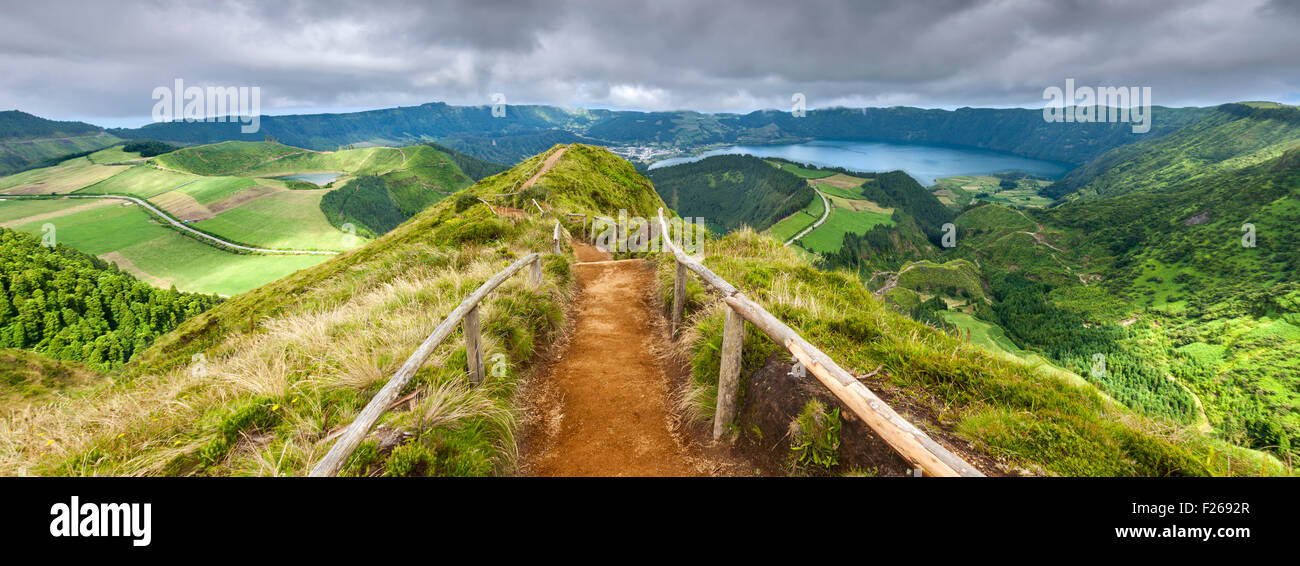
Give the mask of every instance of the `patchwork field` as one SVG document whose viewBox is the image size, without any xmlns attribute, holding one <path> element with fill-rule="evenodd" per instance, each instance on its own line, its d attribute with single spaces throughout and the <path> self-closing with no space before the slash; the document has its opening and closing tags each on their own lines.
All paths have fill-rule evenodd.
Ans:
<svg viewBox="0 0 1300 566">
<path fill-rule="evenodd" d="M 199 176 L 163 170 L 143 165 L 129 168 L 101 181 L 75 191 L 80 194 L 111 194 L 128 195 L 146 199 L 177 189 L 185 185 L 200 180 Z"/>
<path fill-rule="evenodd" d="M 977 176 L 965 175 L 938 179 L 937 183 L 929 189 L 943 204 L 953 208 L 963 208 L 975 200 L 979 200 L 1011 206 L 1039 208 L 1049 206 L 1054 200 L 1040 195 L 1039 191 L 1051 184 L 1051 181 L 1028 178 L 1016 179 L 1014 188 L 1002 187 L 1002 179 L 993 175 L 983 175 Z"/>
<path fill-rule="evenodd" d="M 331 189 L 309 190 L 280 190 L 273 191 L 196 223 L 197 228 L 218 235 L 237 235 L 245 243 L 272 248 L 343 251 L 357 246 L 365 242 L 358 238 L 351 238 L 331 225 L 320 210 L 320 199 Z"/>
<path fill-rule="evenodd" d="M 845 233 L 863 234 L 878 225 L 891 226 L 895 224 L 892 218 L 893 209 L 883 207 L 865 198 L 861 187 L 869 178 L 822 171 L 811 171 L 783 162 L 771 162 L 774 166 L 779 166 L 803 177 L 830 201 L 832 208 L 829 216 L 824 223 L 803 236 L 799 241 L 802 247 L 820 254 L 837 252 L 842 246 Z M 768 233 L 785 241 L 807 228 L 820 219 L 824 209 L 822 199 L 816 198 L 802 211 L 786 218 L 769 228 Z M 815 177 L 811 174 L 821 174 Z"/>
<path fill-rule="evenodd" d="M 12 194 L 60 194 L 73 192 L 128 170 L 130 166 L 111 166 L 97 165 L 87 158 L 77 158 L 66 161 L 55 166 L 31 170 L 5 177 L 0 177 L 0 192 Z"/>
<path fill-rule="evenodd" d="M 330 224 L 322 209 L 322 197 L 362 175 L 381 178 L 382 197 L 411 214 L 472 182 L 447 155 L 427 146 L 400 148 L 368 148 L 331 152 L 314 152 L 274 143 L 226 142 L 187 148 L 145 160 L 116 146 L 52 166 L 0 178 L 0 195 L 78 194 L 83 195 L 128 195 L 145 200 L 181 223 L 236 244 L 280 250 L 347 251 L 367 241 Z M 0 199 L 0 225 L 39 235 L 45 224 L 54 224 L 59 242 L 111 261 L 156 286 L 223 295 L 237 294 L 329 258 L 325 255 L 240 254 L 197 240 L 138 207 L 115 200 L 85 199 Z M 269 177 L 327 171 L 344 173 L 325 189 L 308 183 L 275 179 Z"/>
<path fill-rule="evenodd" d="M 831 214 L 825 223 L 807 234 L 800 240 L 805 247 L 819 253 L 830 253 L 838 251 L 843 245 L 844 235 L 848 233 L 862 234 L 877 225 L 890 226 L 895 225 L 890 214 L 868 211 L 856 211 L 849 208 L 842 208 L 833 204 Z"/>
<path fill-rule="evenodd" d="M 182 290 L 231 296 L 255 288 L 265 283 L 326 260 L 329 256 L 242 255 L 219 250 L 162 225 L 138 206 L 109 201 L 61 200 L 7 200 L 0 201 L 0 223 L 17 230 L 40 236 L 45 223 L 54 224 L 57 242 L 117 263 L 119 267 L 156 286 L 166 288 L 173 285 Z"/>
<path fill-rule="evenodd" d="M 96 164 L 119 164 L 138 163 L 143 162 L 145 158 L 142 157 L 139 152 L 125 152 L 122 145 L 118 145 L 98 151 L 89 155 L 87 159 Z"/>
<path fill-rule="evenodd" d="M 767 233 L 783 241 L 788 240 L 820 219 L 825 209 L 824 201 L 820 198 L 813 198 L 804 209 L 779 221 L 768 229 Z"/>
</svg>

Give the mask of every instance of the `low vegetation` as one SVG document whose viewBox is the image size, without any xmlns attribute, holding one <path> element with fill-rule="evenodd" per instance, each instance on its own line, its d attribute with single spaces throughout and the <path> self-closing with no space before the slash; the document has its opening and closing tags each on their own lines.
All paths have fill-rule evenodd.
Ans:
<svg viewBox="0 0 1300 566">
<path fill-rule="evenodd" d="M 1004 358 L 911 319 L 874 298 L 864 284 L 850 273 L 820 271 L 806 264 L 795 251 L 750 231 L 738 231 L 708 244 L 704 262 L 851 371 L 865 372 L 880 367 L 871 386 L 934 409 L 932 416 L 910 415 L 914 422 L 951 431 L 1000 463 L 1004 472 L 1071 475 L 1145 475 L 1282 474 L 1290 472 L 1274 458 L 1240 448 L 1156 417 L 1144 416 L 1106 398 L 1095 387 L 1055 375 L 1049 375 L 1015 359 Z M 686 397 L 696 418 L 712 418 L 723 308 L 692 283 L 688 306 L 690 328 L 683 341 L 693 360 L 694 386 Z M 750 327 L 742 367 L 742 386 L 777 346 Z M 661 294 L 670 297 L 672 261 L 660 264 Z"/>
<path fill-rule="evenodd" d="M 497 217 L 482 202 L 458 209 L 454 198 L 426 210 L 370 244 L 231 299 L 189 320 L 112 374 L 111 385 L 0 419 L 0 473 L 55 475 L 301 475 L 328 450 L 333 434 L 345 427 L 436 324 L 483 281 L 525 253 L 549 249 L 554 218 L 521 216 Z M 403 393 L 404 401 L 382 419 L 379 428 L 346 465 L 348 475 L 486 475 L 511 473 L 514 464 L 515 390 L 538 356 L 561 331 L 572 282 L 567 258 L 546 256 L 543 286 L 533 287 L 526 277 L 515 277 L 489 296 L 481 306 L 488 379 L 477 387 L 467 383 L 463 335 L 455 333 L 434 354 Z M 590 213 L 607 211 L 578 203 L 643 202 L 642 213 L 659 200 L 629 164 L 598 148 L 571 146 L 534 195 L 545 206 Z M 472 189 L 487 194 L 505 193 L 536 164 L 530 162 L 484 180 Z"/>
</svg>

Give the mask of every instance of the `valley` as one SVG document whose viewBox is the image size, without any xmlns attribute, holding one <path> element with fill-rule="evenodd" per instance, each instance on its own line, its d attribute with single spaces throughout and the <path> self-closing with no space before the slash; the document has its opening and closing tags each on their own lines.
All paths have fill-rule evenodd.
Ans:
<svg viewBox="0 0 1300 566">
<path fill-rule="evenodd" d="M 764 157 L 717 150 L 715 154 L 639 167 L 594 145 L 561 143 L 508 168 L 438 144 L 310 150 L 269 141 L 233 141 L 174 147 L 150 157 L 115 146 L 0 178 L 0 226 L 39 238 L 53 225 L 58 242 L 105 262 L 155 288 L 224 296 L 227 301 L 180 327 L 200 348 L 275 348 L 285 340 L 311 352 L 327 346 L 281 327 L 282 319 L 338 326 L 273 295 L 326 292 L 306 305 L 331 305 L 362 283 L 353 276 L 324 286 L 320 278 L 351 265 L 369 282 L 390 281 L 389 262 L 447 288 L 466 268 L 484 270 L 549 229 L 539 222 L 550 215 L 649 211 L 665 204 L 682 216 L 701 217 L 711 232 L 709 260 L 849 363 L 882 373 L 872 387 L 907 390 L 958 408 L 959 418 L 926 425 L 1006 464 L 1000 472 L 1073 475 L 1291 473 L 1286 464 L 1300 432 L 1299 293 L 1289 225 L 1298 220 L 1295 134 L 1285 107 L 1231 106 L 1188 118 L 1196 137 L 1259 133 L 1204 174 L 1185 175 L 1190 135 L 1176 128 L 1132 146 L 1119 145 L 1061 178 L 1062 165 L 985 151 L 982 166 L 957 159 L 921 175 L 898 168 L 855 170 L 852 163 L 887 163 L 907 146 L 893 144 L 885 154 L 832 163 L 798 161 L 799 144 L 772 147 Z M 277 384 L 233 412 L 212 396 L 205 419 L 243 419 L 275 436 L 265 447 L 247 446 L 210 431 L 180 438 L 179 449 L 103 462 L 94 470 L 155 474 L 298 473 L 319 448 L 301 426 L 266 412 L 266 407 L 321 402 L 327 391 Z M 480 392 L 461 389 L 447 367 L 423 377 L 420 385 L 487 411 L 460 424 L 417 431 L 418 443 L 393 446 L 381 437 L 347 469 L 349 475 L 500 474 L 511 426 L 504 417 L 515 380 Z M 510 359 L 532 364 L 538 340 L 558 330 L 558 309 L 575 281 L 557 257 L 547 267 L 555 286 L 541 303 L 503 303 L 498 309 L 525 309 L 520 334 L 495 321 L 492 345 Z M 702 309 L 687 342 L 693 379 L 681 393 L 688 422 L 708 419 L 718 319 Z M 164 334 L 150 350 L 108 367 L 170 384 L 187 365 Z M 975 388 L 1058 388 L 1025 406 L 1017 394 L 978 401 L 934 376 L 981 381 Z M 293 371 L 310 375 L 346 366 L 343 379 L 369 385 L 389 370 L 367 356 L 362 367 L 341 358 L 320 366 L 306 360 Z M 345 308 L 374 320 L 405 283 Z M 762 371 L 767 350 L 747 356 L 744 376 Z M 220 362 L 236 374 L 253 361 L 224 353 Z M 88 473 L 66 459 L 44 463 L 61 473 Z M 785 294 L 802 287 L 819 289 L 812 304 Z M 420 429 L 414 415 L 398 414 L 391 426 Z M 315 412 L 307 420 L 338 426 L 339 414 Z M 179 431 L 148 426 L 133 434 L 176 436 Z M 271 466 L 265 449 L 297 454 Z M 1253 247 L 1241 248 L 1243 224 L 1252 225 Z M 349 407 L 363 401 L 367 386 L 349 392 Z M 168 426 L 177 427 L 198 415 L 174 414 Z M 430 228 L 443 238 L 424 243 L 418 231 Z M 1029 165 L 1028 170 L 990 169 L 1011 162 Z M 366 259 L 392 245 L 382 265 Z M 1148 455 L 1124 442 L 1154 443 Z M 578 470 L 537 464 L 563 476 Z M 927 347 L 950 351 L 941 363 Z M 227 383 L 218 395 L 244 395 Z M 688 312 L 709 307 L 689 301 Z"/>
<path fill-rule="evenodd" d="M 52 225 L 58 241 L 115 263 L 144 280 L 164 288 L 232 296 L 325 260 L 327 256 L 358 247 L 420 209 L 471 183 L 450 155 L 427 146 L 404 148 L 371 148 L 322 153 L 266 142 L 224 142 L 218 144 L 179 149 L 149 159 L 116 146 L 46 167 L 0 178 L 0 224 L 38 236 Z M 337 189 L 349 193 L 362 184 L 358 201 L 326 197 Z M 388 214 L 376 212 L 386 205 Z"/>
</svg>

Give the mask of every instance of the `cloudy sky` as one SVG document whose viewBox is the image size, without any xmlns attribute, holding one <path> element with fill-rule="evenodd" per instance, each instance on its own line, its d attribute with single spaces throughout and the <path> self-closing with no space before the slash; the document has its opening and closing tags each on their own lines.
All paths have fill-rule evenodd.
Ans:
<svg viewBox="0 0 1300 566">
<path fill-rule="evenodd" d="M 129 3 L 0 0 L 0 109 L 18 109 L 51 118 L 84 120 L 108 126 L 136 126 L 149 120 L 153 89 L 181 77 L 188 85 L 261 86 L 263 114 L 355 110 L 442 101 L 469 105 L 492 104 L 492 93 L 503 93 L 510 104 L 540 103 L 574 107 L 748 112 L 759 108 L 790 108 L 793 93 L 804 93 L 808 106 L 1043 106 L 1042 90 L 1073 77 L 1079 85 L 1151 86 L 1155 104 L 1180 106 L 1263 99 L 1300 105 L 1300 3 L 1284 0 L 1093 2 L 1016 0 L 864 1 L 559 1 L 541 2 L 482 0 L 455 2 L 356 0 L 245 2 L 166 0 Z"/>
</svg>

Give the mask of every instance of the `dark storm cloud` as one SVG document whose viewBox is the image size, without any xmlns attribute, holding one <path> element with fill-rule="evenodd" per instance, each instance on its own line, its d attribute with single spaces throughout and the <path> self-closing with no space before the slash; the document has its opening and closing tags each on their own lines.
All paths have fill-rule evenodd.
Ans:
<svg viewBox="0 0 1300 566">
<path fill-rule="evenodd" d="M 529 2 L 486 0 L 455 2 L 326 0 L 318 2 L 41 2 L 7 5 L 0 21 L 0 108 L 16 108 L 51 117 L 112 120 L 148 116 L 153 88 L 183 77 L 190 84 L 262 87 L 263 111 L 394 106 L 441 100 L 456 104 L 488 104 L 492 93 L 504 93 L 510 102 L 605 107 L 731 111 L 788 107 L 793 93 L 805 93 L 809 105 L 1038 106 L 1043 88 L 1074 78 L 1081 85 L 1152 86 L 1156 104 L 1183 105 L 1263 98 L 1300 103 L 1300 33 L 1300 7 L 1285 1 L 1211 1 L 1078 2 L 949 0 L 934 2 L 661 1 L 637 3 L 602 1 Z"/>
</svg>

